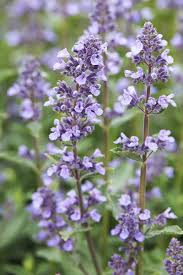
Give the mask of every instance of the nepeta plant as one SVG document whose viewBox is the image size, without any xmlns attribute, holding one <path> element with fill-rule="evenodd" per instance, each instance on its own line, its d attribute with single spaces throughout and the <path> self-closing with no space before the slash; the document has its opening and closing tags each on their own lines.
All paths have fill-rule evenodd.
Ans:
<svg viewBox="0 0 183 275">
<path fill-rule="evenodd" d="M 45 78 L 45 74 L 41 71 L 40 64 L 38 60 L 32 57 L 27 57 L 21 66 L 19 75 L 18 79 L 12 87 L 7 92 L 8 96 L 15 96 L 19 101 L 18 114 L 27 125 L 31 133 L 33 140 L 33 150 L 28 149 L 24 144 L 19 147 L 19 152 L 20 156 L 31 160 L 35 160 L 38 171 L 38 180 L 40 184 L 42 160 L 44 157 L 42 153 L 40 152 L 39 139 L 37 136 L 35 127 L 39 128 L 39 125 L 42 114 L 43 103 L 47 95 L 50 88 L 50 84 Z"/>
<path fill-rule="evenodd" d="M 101 217 L 97 210 L 93 207 L 106 201 L 106 199 L 99 190 L 90 182 L 86 182 L 83 186 L 82 181 L 91 174 L 99 174 L 104 175 L 105 173 L 102 162 L 98 162 L 98 158 L 103 156 L 98 148 L 91 156 L 80 157 L 78 151 L 78 142 L 85 137 L 93 132 L 94 128 L 94 124 L 98 122 L 103 112 L 101 106 L 95 99 L 100 93 L 100 86 L 98 82 L 103 76 L 103 53 L 106 49 L 105 45 L 96 37 L 92 35 L 82 36 L 72 49 L 72 56 L 65 48 L 58 53 L 58 62 L 54 65 L 54 69 L 71 78 L 72 85 L 68 84 L 64 81 L 59 81 L 58 86 L 50 92 L 49 99 L 44 106 L 52 106 L 53 110 L 59 114 L 62 118 L 54 120 L 54 126 L 51 130 L 49 137 L 51 141 L 60 141 L 63 148 L 52 147 L 52 155 L 58 155 L 60 159 L 48 169 L 48 176 L 56 175 L 64 180 L 74 179 L 76 187 L 77 193 L 73 190 L 69 192 L 64 199 L 63 199 L 48 189 L 44 187 L 33 195 L 33 203 L 31 208 L 34 216 L 40 220 L 39 225 L 42 229 L 39 238 L 43 239 L 51 246 L 56 246 L 68 252 L 73 249 L 73 241 L 69 238 L 64 242 L 62 235 L 62 230 L 73 232 L 75 226 L 79 225 L 85 229 L 85 236 L 95 269 L 97 274 L 101 274 L 100 267 L 96 255 L 89 228 L 90 221 L 99 222 Z"/>
<path fill-rule="evenodd" d="M 44 74 L 40 71 L 40 66 L 39 61 L 31 57 L 29 57 L 24 61 L 21 67 L 19 77 L 15 84 L 8 90 L 8 96 L 15 96 L 21 100 L 20 102 L 19 113 L 23 120 L 28 121 L 34 121 L 39 120 L 41 113 L 42 106 L 49 89 L 50 85 L 44 78 Z"/>
<path fill-rule="evenodd" d="M 168 43 L 162 39 L 162 35 L 158 34 L 156 30 L 150 22 L 146 22 L 138 36 L 135 44 L 127 55 L 137 67 L 137 71 L 125 70 L 125 76 L 131 78 L 135 84 L 141 83 L 145 85 L 146 91 L 142 96 L 138 96 L 137 92 L 133 86 L 128 87 L 119 98 L 120 104 L 131 108 L 135 106 L 139 108 L 143 113 L 143 136 L 142 143 L 139 143 L 139 138 L 135 136 L 128 138 L 123 132 L 121 135 L 114 143 L 121 145 L 115 150 L 125 152 L 130 158 L 135 159 L 141 162 L 139 193 L 139 208 L 145 221 L 150 217 L 150 210 L 145 209 L 146 193 L 147 171 L 147 161 L 152 154 L 158 150 L 166 149 L 174 142 L 174 138 L 170 136 L 171 132 L 168 130 L 161 130 L 157 135 L 151 136 L 149 129 L 149 119 L 152 114 L 157 115 L 166 109 L 170 105 L 177 106 L 173 100 L 173 94 L 161 96 L 157 99 L 151 96 L 151 89 L 154 84 L 158 82 L 164 82 L 168 80 L 170 71 L 169 64 L 173 64 L 173 58 L 168 55 L 169 51 L 164 49 Z M 139 257 L 138 257 L 136 269 L 136 274 L 142 274 L 142 268 L 143 264 L 142 260 L 143 246 L 143 238 L 140 239 L 142 243 L 139 247 L 141 252 Z M 125 240 L 129 235 L 130 230 L 125 231 L 124 226 L 122 232 L 125 232 L 121 238 L 125 236 Z M 143 232 L 144 225 L 139 223 L 141 219 L 139 215 L 138 221 L 139 227 Z M 124 217 L 121 221 L 125 222 Z M 138 235 L 138 230 L 136 232 Z"/>
</svg>

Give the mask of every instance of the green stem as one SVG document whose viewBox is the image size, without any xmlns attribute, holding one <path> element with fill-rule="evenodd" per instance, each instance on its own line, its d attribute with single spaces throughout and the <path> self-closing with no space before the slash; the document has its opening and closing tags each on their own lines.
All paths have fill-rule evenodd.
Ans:
<svg viewBox="0 0 183 275">
<path fill-rule="evenodd" d="M 93 241 L 91 235 L 89 231 L 87 231 L 85 232 L 85 236 L 87 243 L 89 252 L 91 256 L 92 261 L 97 275 L 101 275 L 102 274 L 98 261 L 94 246 Z M 84 215 L 85 211 L 84 206 L 82 193 L 81 186 L 80 174 L 78 170 L 76 168 L 74 172 L 75 176 L 76 182 L 78 194 L 81 217 Z M 76 142 L 73 142 L 73 152 L 75 160 L 76 162 L 77 160 L 78 155 L 77 151 L 77 147 Z M 84 222 L 83 227 L 87 228 L 89 224 L 85 223 Z"/>
<path fill-rule="evenodd" d="M 38 172 L 38 186 L 40 186 L 42 182 L 41 175 L 41 170 L 42 166 L 41 162 L 40 153 L 38 140 L 37 138 L 33 136 L 33 145 L 35 153 L 35 161 Z"/>
<path fill-rule="evenodd" d="M 146 180 L 147 166 L 146 162 L 147 158 L 147 154 L 145 153 L 143 156 L 143 162 L 141 168 L 140 177 L 139 196 L 139 206 L 143 212 L 145 208 L 146 198 L 145 199 L 146 192 L 146 184 L 147 178 Z M 143 133 L 143 142 L 145 142 L 147 136 L 149 136 L 149 116 L 146 106 L 145 109 L 144 114 Z M 136 270 L 136 275 L 142 275 L 143 273 L 143 259 L 144 247 L 144 243 L 142 243 L 141 246 L 141 253 L 140 251 Z M 147 86 L 146 97 L 145 103 L 147 103 L 150 96 L 151 90 L 151 85 Z M 151 74 L 151 66 L 149 66 L 148 69 L 148 74 Z M 141 226 L 141 230 L 143 230 L 143 226 Z"/>
<path fill-rule="evenodd" d="M 83 267 L 82 263 L 79 263 L 79 268 L 84 275 L 89 275 L 89 274 L 86 270 L 84 266 Z"/>
<path fill-rule="evenodd" d="M 109 163 L 109 121 L 107 117 L 106 116 L 106 111 L 109 106 L 109 92 L 108 88 L 107 81 L 104 81 L 103 84 L 103 103 L 104 115 L 103 124 L 104 128 L 103 129 L 104 145 L 103 150 L 104 156 L 104 160 L 105 174 L 104 178 L 106 189 L 105 187 L 106 191 L 109 183 L 109 175 L 108 171 Z M 102 234 L 102 236 L 101 243 L 102 241 L 101 248 L 103 256 L 103 265 L 105 268 L 107 261 L 107 254 L 108 242 L 109 222 L 109 212 L 106 208 L 103 215 Z M 106 57 L 104 55 L 104 61 Z"/>
</svg>

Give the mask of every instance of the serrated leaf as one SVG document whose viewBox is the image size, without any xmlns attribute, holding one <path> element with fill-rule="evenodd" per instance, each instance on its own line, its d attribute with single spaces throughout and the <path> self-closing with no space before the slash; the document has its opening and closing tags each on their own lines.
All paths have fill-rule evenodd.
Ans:
<svg viewBox="0 0 183 275">
<path fill-rule="evenodd" d="M 161 235 L 183 235 L 183 231 L 180 227 L 176 225 L 171 225 L 173 226 L 167 226 L 162 229 L 153 229 L 147 232 L 149 233 L 146 234 L 146 238 L 151 238 Z"/>
<path fill-rule="evenodd" d="M 134 152 L 124 151 L 119 147 L 117 147 L 113 149 L 110 151 L 117 155 L 121 157 L 125 157 L 139 162 L 142 162 L 142 159 L 140 155 Z"/>
</svg>

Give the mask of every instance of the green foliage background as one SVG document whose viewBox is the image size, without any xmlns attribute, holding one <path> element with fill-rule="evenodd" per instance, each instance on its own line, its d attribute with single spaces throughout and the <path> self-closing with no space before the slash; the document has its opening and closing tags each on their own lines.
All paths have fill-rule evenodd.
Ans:
<svg viewBox="0 0 183 275">
<path fill-rule="evenodd" d="M 9 116 L 8 109 L 14 99 L 7 97 L 7 89 L 15 82 L 17 75 L 17 60 L 23 60 L 26 53 L 38 56 L 51 47 L 46 43 L 15 47 L 8 46 L 2 35 L 7 31 L 9 19 L 6 14 L 2 1 L 0 13 L 1 36 L 0 41 L 0 154 L 0 173 L 5 178 L 4 183 L 0 185 L 0 207 L 2 214 L 0 218 L 0 275 L 54 275 L 57 271 L 64 275 L 81 275 L 78 267 L 79 259 L 74 255 L 65 254 L 55 249 L 51 249 L 35 241 L 35 235 L 37 231 L 36 224 L 31 219 L 26 209 L 31 199 L 31 195 L 37 188 L 37 172 L 34 164 L 20 158 L 17 154 L 18 145 L 24 144 L 32 148 L 32 137 L 29 128 L 16 116 Z M 158 117 L 152 118 L 151 123 L 151 133 L 156 133 L 162 128 L 171 130 L 176 139 L 178 146 L 177 152 L 169 155 L 168 163 L 175 168 L 175 177 L 168 181 L 164 175 L 155 180 L 155 185 L 160 187 L 163 195 L 161 200 L 156 200 L 147 203 L 152 212 L 158 213 L 170 206 L 179 218 L 176 222 L 183 229 L 183 103 L 183 88 L 172 80 L 165 84 L 157 87 L 161 93 L 176 92 L 177 109 L 170 108 Z M 59 37 L 57 47 L 62 48 L 66 46 L 70 48 L 88 25 L 88 19 L 83 16 L 69 17 L 65 19 L 53 16 L 40 15 L 45 22 L 49 21 Z M 166 274 L 162 268 L 162 263 L 170 236 L 162 235 L 146 241 L 145 266 L 145 274 L 154 275 Z M 121 131 L 131 135 L 141 135 L 142 129 L 142 115 L 135 111 L 129 111 L 125 116 L 113 122 L 110 129 L 110 138 L 111 150 L 113 146 L 113 142 Z M 152 7 L 154 15 L 153 23 L 169 42 L 177 28 L 176 21 L 176 10 L 157 10 L 154 1 L 147 1 L 138 7 Z M 123 192 L 123 187 L 128 179 L 133 175 L 133 167 L 124 161 L 119 169 L 111 172 L 112 187 L 118 192 Z M 39 139 L 40 146 L 43 150 L 48 142 L 48 134 L 54 118 L 53 112 L 48 108 L 44 108 Z M 98 147 L 102 149 L 103 142 L 101 133 L 102 129 L 98 125 L 93 135 L 85 139 L 80 145 L 81 155 Z M 80 233 L 78 238 L 80 258 L 87 266 L 89 271 L 93 269 L 90 265 L 85 243 Z M 170 48 L 176 64 L 180 64 L 183 73 L 183 51 Z M 101 228 L 98 224 L 92 231 L 96 246 L 100 251 L 100 241 L 102 237 Z M 119 245 L 118 239 L 110 238 L 107 254 L 109 258 Z M 60 76 L 44 67 L 47 74 L 48 79 L 54 87 Z M 115 94 L 114 88 L 117 78 L 124 76 L 123 71 L 116 77 L 112 77 L 110 81 L 111 95 Z M 130 68 L 131 64 L 125 58 L 125 64 L 123 68 Z M 110 226 L 112 227 L 115 221 L 111 211 Z M 104 274 L 111 274 L 107 267 Z M 124 57 L 125 52 L 121 49 L 121 56 Z M 66 190 L 68 187 L 61 183 Z M 112 202 L 115 210 L 115 202 Z M 56 189 L 58 184 L 54 183 Z"/>
</svg>

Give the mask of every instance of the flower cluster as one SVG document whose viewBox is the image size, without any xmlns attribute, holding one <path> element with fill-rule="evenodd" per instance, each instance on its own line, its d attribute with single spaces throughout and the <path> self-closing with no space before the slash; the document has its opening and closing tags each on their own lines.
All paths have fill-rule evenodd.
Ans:
<svg viewBox="0 0 183 275">
<path fill-rule="evenodd" d="M 115 19 L 115 15 L 111 5 L 110 4 L 108 0 L 104 1 L 100 0 L 97 0 L 95 6 L 95 7 L 91 15 L 91 26 L 89 27 L 89 31 L 93 33 L 97 33 L 99 34 L 106 33 L 104 34 L 114 31 L 116 28 Z"/>
<path fill-rule="evenodd" d="M 54 69 L 62 72 L 66 75 L 72 77 L 75 84 L 74 88 L 70 87 L 63 81 L 58 82 L 58 86 L 50 93 L 49 99 L 45 104 L 45 106 L 53 106 L 53 110 L 62 114 L 61 120 L 56 119 L 54 122 L 55 127 L 51 128 L 50 140 L 60 140 L 64 142 L 69 141 L 75 142 L 91 133 L 94 129 L 93 124 L 98 121 L 98 116 L 102 115 L 103 112 L 100 105 L 96 101 L 94 97 L 100 95 L 100 86 L 97 82 L 103 75 L 103 61 L 102 54 L 105 50 L 105 45 L 102 44 L 99 39 L 93 36 L 82 37 L 81 39 L 73 48 L 74 56 L 70 55 L 66 49 L 63 50 L 58 53 L 59 62 L 54 65 Z"/>
<path fill-rule="evenodd" d="M 140 228 L 140 224 L 147 224 L 150 220 L 151 216 L 150 211 L 146 209 L 142 212 L 141 211 L 132 200 L 130 196 L 128 195 L 122 195 L 119 201 L 120 205 L 122 209 L 122 212 L 118 218 L 118 222 L 117 226 L 113 229 L 112 228 L 111 234 L 114 236 L 119 236 L 120 240 L 124 241 L 143 242 L 144 240 L 144 235 Z"/>
<path fill-rule="evenodd" d="M 133 79 L 135 83 L 141 82 L 147 84 L 145 85 L 150 85 L 158 81 L 167 81 L 169 77 L 169 64 L 173 64 L 173 58 L 167 54 L 169 54 L 169 49 L 163 50 L 167 45 L 167 41 L 162 39 L 162 35 L 157 33 L 156 29 L 153 26 L 151 22 L 146 22 L 140 33 L 137 37 L 135 44 L 131 47 L 131 52 L 127 53 L 127 57 L 131 58 L 134 63 L 138 66 L 136 72 L 127 70 L 125 72 L 125 76 Z M 145 64 L 149 67 L 147 73 L 143 68 L 138 65 Z"/>
<path fill-rule="evenodd" d="M 124 259 L 117 255 L 113 255 L 109 263 L 110 267 L 116 271 L 113 274 L 117 275 L 120 274 L 134 274 L 133 271 L 135 270 L 136 264 L 137 256 L 141 248 L 138 244 L 143 242 L 145 237 L 141 229 L 143 224 L 150 224 L 151 219 L 151 215 L 150 210 L 146 209 L 142 212 L 140 208 L 138 208 L 134 200 L 128 195 L 122 195 L 119 201 L 120 206 L 122 212 L 117 219 L 118 219 L 118 223 L 115 228 L 111 230 L 111 236 L 118 236 L 123 243 L 124 247 L 120 248 L 121 251 L 123 251 L 125 256 Z"/>
<path fill-rule="evenodd" d="M 114 254 L 111 258 L 109 262 L 109 266 L 115 270 L 113 274 L 117 275 L 124 274 L 133 274 L 136 266 L 138 254 L 141 248 L 138 244 L 144 242 L 145 236 L 143 229 L 143 224 L 149 229 L 154 226 L 162 227 L 166 225 L 168 219 L 177 219 L 176 215 L 172 212 L 170 208 L 167 209 L 156 217 L 155 218 L 151 217 L 151 212 L 147 209 L 142 210 L 136 205 L 135 197 L 126 194 L 121 196 L 119 202 L 121 210 L 119 215 L 117 218 L 118 223 L 115 228 L 111 230 L 111 236 L 118 236 L 121 241 L 122 241 L 123 245 L 119 250 L 124 252 L 124 258 L 118 255 Z"/>
<path fill-rule="evenodd" d="M 124 89 L 122 94 L 118 97 L 118 103 L 120 107 L 121 105 L 121 109 L 124 109 L 124 107 L 128 106 L 128 108 L 136 107 L 136 106 L 140 108 L 142 104 L 143 104 L 146 109 L 146 112 L 149 114 L 156 114 L 160 113 L 169 107 L 169 105 L 176 107 L 176 104 L 174 100 L 173 99 L 175 95 L 174 94 L 164 95 L 159 96 L 159 98 L 157 99 L 153 97 L 152 96 L 148 98 L 147 102 L 143 102 L 145 101 L 145 96 L 143 95 L 139 96 L 134 86 L 129 86 L 128 88 Z"/>
<path fill-rule="evenodd" d="M 167 256 L 166 260 L 164 262 L 165 268 L 169 275 L 175 275 L 173 274 L 182 275 L 183 273 L 183 247 L 180 243 L 176 238 L 172 238 L 170 242 L 169 246 L 167 250 L 166 256 Z"/>
<path fill-rule="evenodd" d="M 47 187 L 42 187 L 37 190 L 37 192 L 32 195 L 32 203 L 28 210 L 33 214 L 33 218 L 39 221 L 39 226 L 41 229 L 37 237 L 41 241 L 46 242 L 48 246 L 53 247 L 57 247 L 65 251 L 71 251 L 73 248 L 73 243 L 70 238 L 65 241 L 61 236 L 62 231 L 70 231 L 71 229 L 66 222 L 64 218 L 60 215 L 59 204 L 62 200 L 62 194 L 53 192 Z"/>
<path fill-rule="evenodd" d="M 171 8 L 169 9 L 174 8 L 183 8 L 183 4 L 182 0 L 157 0 L 157 4 L 158 8 Z"/>
<path fill-rule="evenodd" d="M 152 18 L 152 13 L 150 9 L 146 7 L 139 10 L 135 10 L 134 7 L 134 6 L 140 2 L 139 0 L 129 0 L 128 2 L 124 0 L 114 0 L 114 4 L 115 14 L 116 18 L 126 20 L 124 21 L 128 24 L 132 23 L 136 23 L 142 20 L 143 19 L 147 20 L 151 20 Z"/>
<path fill-rule="evenodd" d="M 111 269 L 113 269 L 113 275 L 122 275 L 120 274 L 128 275 L 132 275 L 136 274 L 134 272 L 133 269 L 134 271 L 134 266 L 132 266 L 133 270 L 131 268 L 129 268 L 129 264 L 128 261 L 124 260 L 120 255 L 116 254 L 114 254 L 109 261 L 108 264 Z"/>
<path fill-rule="evenodd" d="M 43 0 L 37 1 L 39 0 L 29 1 L 20 0 L 16 0 L 7 5 L 7 10 L 8 14 L 11 24 L 10 30 L 6 33 L 5 37 L 7 41 L 10 46 L 17 46 L 22 44 L 42 42 L 54 43 L 56 40 L 56 35 L 50 27 L 45 25 L 43 21 L 39 17 L 42 12 L 47 12 L 49 8 L 54 4 L 54 1 L 47 1 Z"/>
<path fill-rule="evenodd" d="M 73 222 L 82 223 L 86 223 L 90 219 L 91 221 L 98 222 L 100 221 L 101 217 L 96 208 L 93 208 L 96 206 L 105 202 L 106 198 L 102 195 L 101 191 L 97 188 L 89 181 L 87 181 L 82 185 L 82 189 L 84 208 L 84 214 L 82 217 L 81 215 L 79 207 L 79 200 L 77 195 L 75 191 L 73 190 L 69 191 L 67 194 L 65 199 L 60 202 L 59 207 L 61 213 L 66 215 L 68 219 L 69 220 Z"/>
<path fill-rule="evenodd" d="M 129 138 L 123 133 L 121 133 L 120 137 L 113 143 L 117 144 L 121 144 L 122 146 L 122 150 L 136 153 L 141 156 L 147 153 L 151 154 L 149 153 L 155 152 L 158 150 L 167 149 L 173 143 L 175 143 L 175 139 L 171 136 L 170 137 L 171 132 L 168 130 L 160 130 L 160 132 L 155 136 L 147 136 L 145 140 L 142 144 L 139 144 L 139 138 L 135 136 L 133 136 Z"/>
<path fill-rule="evenodd" d="M 54 43 L 56 40 L 56 36 L 54 32 L 49 28 L 48 27 L 46 28 L 36 22 L 28 22 L 30 23 L 26 25 L 20 28 L 21 27 L 14 29 L 13 29 L 7 33 L 6 34 L 6 39 L 7 41 L 10 46 L 18 46 L 24 44 L 31 44 L 37 42 L 42 42 L 44 41 L 50 43 Z"/>
<path fill-rule="evenodd" d="M 38 240 L 46 242 L 48 246 L 52 247 L 57 247 L 65 251 L 69 251 L 73 250 L 73 241 L 70 237 L 66 238 L 64 234 L 72 235 L 73 230 L 73 226 L 78 224 L 89 222 L 99 222 L 101 218 L 100 214 L 95 207 L 106 201 L 106 198 L 102 194 L 91 182 L 87 181 L 82 187 L 84 207 L 84 214 L 85 215 L 81 216 L 79 205 L 79 198 L 74 190 L 69 191 L 65 196 L 61 193 L 57 192 L 53 192 L 50 188 L 46 187 L 42 187 L 37 190 L 32 196 L 32 203 L 29 208 L 29 210 L 32 214 L 33 218 L 37 220 L 40 228 L 41 229 L 37 236 Z"/>
<path fill-rule="evenodd" d="M 97 162 L 97 159 L 103 156 L 98 148 L 90 157 L 86 156 L 80 157 L 77 151 L 77 143 L 84 137 L 91 133 L 94 128 L 93 124 L 97 122 L 99 117 L 102 113 L 101 107 L 96 101 L 95 96 L 100 95 L 100 86 L 97 81 L 101 79 L 103 72 L 103 59 L 102 55 L 105 50 L 105 45 L 102 44 L 99 39 L 92 35 L 83 37 L 75 44 L 72 50 L 74 55 L 70 55 L 66 48 L 62 50 L 58 53 L 58 62 L 54 65 L 54 69 L 59 71 L 66 76 L 71 77 L 72 81 L 70 86 L 64 81 L 59 81 L 57 87 L 50 91 L 49 98 L 45 105 L 52 106 L 53 110 L 62 115 L 61 120 L 55 118 L 54 125 L 51 129 L 49 137 L 51 141 L 60 141 L 63 146 L 66 142 L 68 146 L 57 147 L 50 143 L 47 148 L 47 154 L 55 156 L 55 163 L 47 171 L 48 179 L 42 174 L 42 178 L 46 186 L 38 190 L 33 196 L 33 201 L 31 209 L 33 216 L 39 220 L 39 226 L 43 229 L 39 234 L 39 239 L 46 241 L 49 246 L 56 246 L 66 251 L 71 251 L 73 248 L 73 240 L 64 237 L 64 233 L 68 235 L 80 226 L 86 227 L 91 221 L 100 222 L 101 216 L 95 207 L 96 206 L 106 201 L 106 199 L 99 190 L 90 182 L 83 183 L 81 177 L 86 173 L 96 173 L 105 174 L 102 162 Z M 77 183 L 77 187 L 78 195 L 73 189 L 65 195 L 55 192 L 48 188 L 51 182 L 49 180 L 52 175 L 56 175 L 65 180 L 73 177 Z"/>
<path fill-rule="evenodd" d="M 38 120 L 40 116 L 41 110 L 41 104 L 46 96 L 50 88 L 50 84 L 44 79 L 44 75 L 40 70 L 40 66 L 39 62 L 35 59 L 31 58 L 28 58 L 23 64 L 20 73 L 19 78 L 15 84 L 8 90 L 8 95 L 11 96 L 16 96 L 21 99 L 20 112 L 20 116 L 25 120 Z"/>
<path fill-rule="evenodd" d="M 119 73 L 122 65 L 122 61 L 120 56 L 118 52 L 116 50 L 117 47 L 121 46 L 125 46 L 127 45 L 127 41 L 125 37 L 121 33 L 117 31 L 117 19 L 115 15 L 114 8 L 114 4 L 112 3 L 108 0 L 105 1 L 97 0 L 96 3 L 95 7 L 91 15 L 91 24 L 88 29 L 87 32 L 92 34 L 96 34 L 100 35 L 103 40 L 108 43 L 108 52 L 106 53 L 105 68 L 105 72 L 108 74 L 114 75 Z"/>
<path fill-rule="evenodd" d="M 76 169 L 81 172 L 94 173 L 98 173 L 102 175 L 106 174 L 105 173 L 102 162 L 97 162 L 97 159 L 103 156 L 100 151 L 99 149 L 96 149 L 94 153 L 89 157 L 85 156 L 82 158 L 79 157 L 75 158 L 74 153 L 70 151 L 68 151 L 66 147 L 60 152 L 61 157 L 60 162 L 57 164 L 51 166 L 48 170 L 48 176 L 50 176 L 55 175 L 55 174 L 64 179 L 67 179 L 74 176 L 75 172 Z"/>
<path fill-rule="evenodd" d="M 178 30 L 175 34 L 171 41 L 173 47 L 174 46 L 175 48 L 182 49 L 183 47 L 183 15 L 180 15 L 178 18 Z"/>
</svg>

